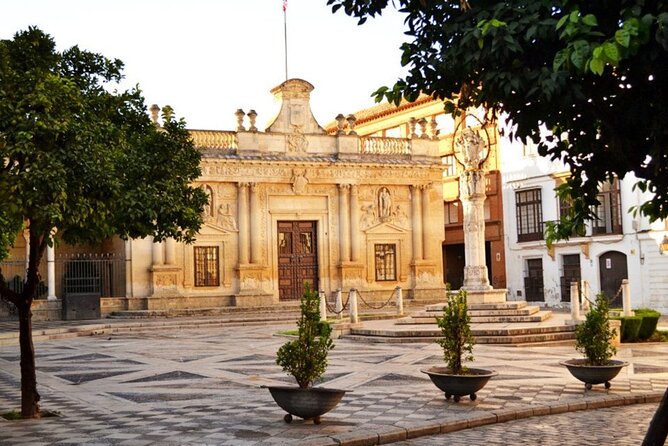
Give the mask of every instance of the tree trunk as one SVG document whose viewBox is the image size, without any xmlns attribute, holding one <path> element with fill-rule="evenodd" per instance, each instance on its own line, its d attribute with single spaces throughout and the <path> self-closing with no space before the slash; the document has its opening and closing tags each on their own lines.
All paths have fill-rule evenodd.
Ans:
<svg viewBox="0 0 668 446">
<path fill-rule="evenodd" d="M 20 358 L 21 378 L 21 411 L 23 419 L 30 418 L 38 418 L 40 415 L 40 409 L 38 404 L 40 396 L 37 390 L 35 359 L 35 354 L 32 336 L 32 314 L 31 309 L 32 299 L 27 299 L 24 301 L 20 301 L 17 307 L 19 318 Z"/>
<path fill-rule="evenodd" d="M 662 399 L 662 400 L 651 421 L 647 433 L 641 446 L 660 446 L 664 444 L 668 435 L 668 387 Z"/>
</svg>

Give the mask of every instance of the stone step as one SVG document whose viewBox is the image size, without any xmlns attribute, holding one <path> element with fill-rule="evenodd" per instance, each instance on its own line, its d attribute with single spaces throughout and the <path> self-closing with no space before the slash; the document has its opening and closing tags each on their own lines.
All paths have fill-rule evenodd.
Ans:
<svg viewBox="0 0 668 446">
<path fill-rule="evenodd" d="M 468 314 L 472 317 L 482 317 L 505 316 L 529 316 L 537 313 L 541 310 L 539 306 L 527 306 L 517 309 L 496 309 L 474 310 L 469 310 Z M 443 313 L 441 309 L 440 311 L 419 311 L 412 314 L 413 317 L 441 317 Z"/>
<path fill-rule="evenodd" d="M 506 301 L 508 302 L 494 303 L 474 303 L 468 304 L 469 311 L 478 310 L 488 311 L 495 310 L 517 310 L 523 308 L 527 306 L 527 301 Z M 444 303 L 438 303 L 436 304 L 426 305 L 425 308 L 426 311 L 433 311 L 442 312 L 443 308 L 446 304 Z"/>
<path fill-rule="evenodd" d="M 513 314 L 493 316 L 471 316 L 471 323 L 521 323 L 542 322 L 550 318 L 552 315 L 552 311 L 539 311 L 529 315 L 513 315 Z M 398 325 L 407 325 L 418 324 L 422 325 L 435 324 L 436 315 L 424 315 L 421 313 L 417 313 L 408 318 L 399 319 L 397 322 Z"/>
<path fill-rule="evenodd" d="M 473 328 L 472 332 L 476 343 L 481 344 L 526 345 L 572 345 L 575 337 L 574 327 L 568 325 L 557 326 L 513 328 L 485 329 Z M 423 327 L 410 330 L 405 329 L 399 330 L 377 330 L 360 328 L 352 329 L 350 334 L 344 335 L 343 338 L 353 341 L 376 343 L 429 343 L 442 336 L 439 328 L 431 328 Z"/>
</svg>

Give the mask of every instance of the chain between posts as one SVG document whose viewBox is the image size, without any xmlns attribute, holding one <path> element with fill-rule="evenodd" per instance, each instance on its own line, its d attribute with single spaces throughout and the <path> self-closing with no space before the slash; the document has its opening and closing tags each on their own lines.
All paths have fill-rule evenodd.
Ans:
<svg viewBox="0 0 668 446">
<path fill-rule="evenodd" d="M 619 288 L 615 295 L 611 298 L 607 298 L 609 304 L 615 301 L 620 295 L 623 291 L 623 283 L 622 283 Z M 591 304 L 595 303 L 589 298 L 584 295 L 584 289 L 582 286 L 581 294 L 581 298 L 587 301 Z M 591 287 L 588 281 L 584 281 L 586 286 L 587 287 L 589 291 L 588 295 L 591 295 L 592 291 Z"/>
<path fill-rule="evenodd" d="M 378 310 L 383 308 L 387 306 L 395 295 L 397 290 L 396 288 L 395 288 L 386 302 L 377 307 L 370 304 L 362 297 L 361 293 L 358 289 L 357 292 L 363 304 L 367 307 L 371 309 Z"/>
<path fill-rule="evenodd" d="M 328 311 L 337 315 L 341 314 L 345 310 L 347 309 L 349 301 L 349 296 L 348 296 L 340 311 L 336 311 L 330 304 L 325 298 L 325 300 L 327 308 Z"/>
</svg>

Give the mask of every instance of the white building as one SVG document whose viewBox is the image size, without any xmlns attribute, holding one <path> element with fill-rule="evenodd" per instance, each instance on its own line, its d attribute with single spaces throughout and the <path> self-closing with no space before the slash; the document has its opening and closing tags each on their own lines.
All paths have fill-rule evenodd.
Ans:
<svg viewBox="0 0 668 446">
<path fill-rule="evenodd" d="M 611 305 L 621 307 L 621 294 L 618 294 L 622 279 L 629 279 L 631 290 L 631 303 L 633 308 L 649 307 L 668 314 L 668 252 L 661 254 L 660 245 L 668 235 L 668 221 L 658 221 L 651 224 L 647 218 L 634 215 L 628 210 L 652 198 L 633 187 L 637 180 L 632 174 L 601 187 L 599 197 L 602 204 L 595 209 L 599 219 L 588 224 L 585 236 L 557 242 L 549 250 L 544 240 L 544 222 L 557 220 L 567 204 L 559 201 L 553 189 L 571 174 L 563 163 L 539 156 L 535 146 L 503 138 L 501 142 L 501 167 L 504 210 L 507 283 L 510 300 L 527 300 L 553 307 L 570 306 L 570 281 L 587 281 L 591 298 L 601 290 L 610 298 L 617 296 Z"/>
</svg>

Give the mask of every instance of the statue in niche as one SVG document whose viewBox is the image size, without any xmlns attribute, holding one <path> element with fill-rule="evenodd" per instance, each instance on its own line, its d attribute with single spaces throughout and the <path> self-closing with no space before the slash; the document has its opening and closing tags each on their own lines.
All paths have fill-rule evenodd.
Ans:
<svg viewBox="0 0 668 446">
<path fill-rule="evenodd" d="M 305 173 L 305 169 L 293 169 L 293 176 L 291 180 L 293 184 L 292 187 L 294 193 L 298 195 L 304 194 L 306 191 L 306 187 L 308 183 L 308 179 L 306 177 Z"/>
<path fill-rule="evenodd" d="M 213 218 L 213 189 L 208 185 L 204 185 L 203 189 L 208 199 L 208 203 L 203 207 L 202 217 L 204 222 L 210 222 Z"/>
<path fill-rule="evenodd" d="M 221 204 L 218 208 L 218 213 L 216 221 L 217 225 L 221 227 L 223 230 L 230 231 L 238 231 L 236 222 L 234 218 L 231 214 L 230 205 L 229 203 L 225 204 L 225 205 Z"/>
<path fill-rule="evenodd" d="M 392 204 L 391 196 L 389 191 L 385 186 L 379 190 L 378 202 L 379 216 L 382 222 L 390 218 L 391 218 Z"/>
</svg>

